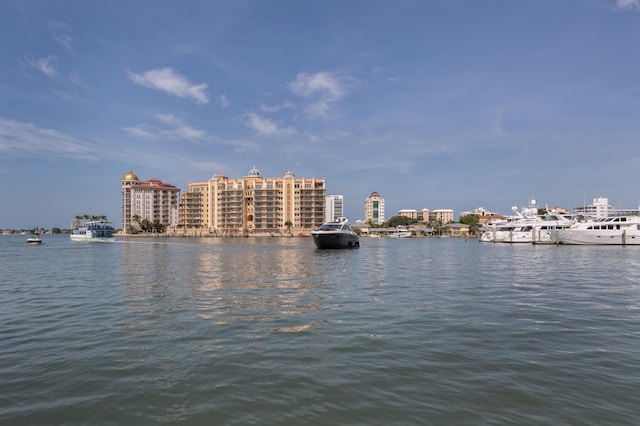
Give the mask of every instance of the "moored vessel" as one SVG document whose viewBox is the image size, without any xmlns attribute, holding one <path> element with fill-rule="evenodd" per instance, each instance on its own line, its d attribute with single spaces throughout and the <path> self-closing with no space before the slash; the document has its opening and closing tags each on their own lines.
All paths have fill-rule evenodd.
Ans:
<svg viewBox="0 0 640 426">
<path fill-rule="evenodd" d="M 584 245 L 640 245 L 640 216 L 611 216 L 585 220 L 577 222 L 570 227 L 558 231 L 558 239 L 561 244 Z"/>
<path fill-rule="evenodd" d="M 392 238 L 409 238 L 412 236 L 412 232 L 407 228 L 408 227 L 403 225 L 399 225 L 395 228 L 390 228 L 387 237 Z"/>
</svg>

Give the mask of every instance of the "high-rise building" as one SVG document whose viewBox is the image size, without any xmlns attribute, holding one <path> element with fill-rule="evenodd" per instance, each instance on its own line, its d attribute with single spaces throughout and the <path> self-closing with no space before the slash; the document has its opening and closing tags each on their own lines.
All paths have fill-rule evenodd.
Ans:
<svg viewBox="0 0 640 426">
<path fill-rule="evenodd" d="M 384 203 L 384 199 L 376 192 L 372 192 L 370 196 L 365 201 L 365 223 L 370 221 L 374 224 L 382 224 L 385 220 Z"/>
<path fill-rule="evenodd" d="M 216 174 L 206 182 L 189 183 L 189 188 L 182 196 L 180 224 L 187 228 L 203 228 L 216 233 L 265 232 L 285 232 L 307 233 L 321 225 L 324 221 L 326 191 L 324 178 L 296 178 L 292 172 L 285 173 L 283 177 L 273 178 L 265 178 L 254 166 L 249 172 L 247 176 L 235 179 Z"/>
<path fill-rule="evenodd" d="M 176 226 L 178 223 L 178 213 L 180 189 L 174 186 L 164 182 L 157 178 L 153 178 L 146 181 L 140 181 L 138 177 L 131 170 L 122 177 L 121 204 L 121 215 L 123 231 L 126 233 L 130 226 L 137 226 L 136 219 L 139 221 L 146 219 L 153 223 L 158 223 L 169 226 Z"/>
<path fill-rule="evenodd" d="M 325 201 L 325 222 L 328 222 L 337 220 L 340 218 L 344 217 L 344 206 L 343 195 L 327 195 Z"/>
</svg>

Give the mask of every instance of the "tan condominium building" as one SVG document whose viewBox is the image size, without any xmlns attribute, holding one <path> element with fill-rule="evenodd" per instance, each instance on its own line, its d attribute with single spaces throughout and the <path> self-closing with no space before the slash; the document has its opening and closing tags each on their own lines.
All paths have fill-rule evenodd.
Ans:
<svg viewBox="0 0 640 426">
<path fill-rule="evenodd" d="M 385 220 L 385 209 L 384 211 L 385 202 L 383 198 L 376 192 L 372 192 L 370 196 L 366 198 L 364 203 L 365 211 L 365 222 L 369 223 L 370 222 L 374 224 L 382 224 Z"/>
<path fill-rule="evenodd" d="M 430 212 L 429 215 L 430 219 L 438 221 L 442 224 L 446 224 L 450 223 L 454 221 L 454 211 L 451 209 L 437 209 Z"/>
<path fill-rule="evenodd" d="M 178 224 L 179 212 L 178 214 L 180 189 L 156 178 L 145 181 L 140 181 L 137 175 L 131 170 L 122 177 L 121 204 L 121 217 L 123 230 L 126 234 L 131 226 L 138 227 L 140 221 L 146 219 L 153 223 L 158 223 L 172 227 Z"/>
<path fill-rule="evenodd" d="M 420 211 L 413 209 L 403 209 L 398 211 L 398 216 L 402 216 L 421 221 L 427 223 L 431 221 L 438 221 L 443 224 L 453 222 L 454 216 L 454 211 L 450 209 L 439 209 L 431 211 L 425 208 Z"/>
<path fill-rule="evenodd" d="M 322 225 L 324 220 L 326 191 L 324 178 L 296 178 L 293 173 L 287 172 L 281 177 L 266 178 L 262 176 L 259 170 L 253 167 L 245 177 L 233 179 L 225 176 L 216 174 L 206 182 L 189 183 L 188 190 L 182 193 L 179 225 L 188 229 L 206 229 L 210 232 L 219 233 L 240 233 L 244 232 L 271 233 L 286 233 L 307 234 L 312 230 Z"/>
</svg>

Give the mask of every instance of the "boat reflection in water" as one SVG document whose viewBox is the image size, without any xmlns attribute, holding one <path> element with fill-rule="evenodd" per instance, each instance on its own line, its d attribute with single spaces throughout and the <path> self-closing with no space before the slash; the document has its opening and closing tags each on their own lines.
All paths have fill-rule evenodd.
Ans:
<svg viewBox="0 0 640 426">
<path fill-rule="evenodd" d="M 324 224 L 317 229 L 311 232 L 314 243 L 318 249 L 334 249 L 355 248 L 359 248 L 359 238 L 356 232 L 355 233 L 346 219 L 342 218 L 340 221 L 328 222 Z"/>
</svg>

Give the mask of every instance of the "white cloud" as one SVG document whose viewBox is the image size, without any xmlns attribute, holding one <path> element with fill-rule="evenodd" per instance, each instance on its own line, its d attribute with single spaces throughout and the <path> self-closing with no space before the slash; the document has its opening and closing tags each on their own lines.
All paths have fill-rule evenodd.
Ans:
<svg viewBox="0 0 640 426">
<path fill-rule="evenodd" d="M 133 127 L 124 128 L 125 131 L 136 138 L 145 139 L 163 138 L 166 139 L 196 140 L 203 139 L 206 135 L 205 131 L 196 129 L 186 124 L 178 117 L 172 114 L 156 114 L 155 118 L 171 127 L 170 129 L 159 130 L 156 127 L 155 132 L 147 126 L 140 125 Z"/>
<path fill-rule="evenodd" d="M 279 111 L 283 109 L 294 109 L 295 105 L 288 101 L 284 101 L 282 104 L 270 106 L 262 104 L 259 109 L 264 112 L 270 113 L 274 113 Z"/>
<path fill-rule="evenodd" d="M 338 78 L 333 74 L 325 72 L 319 72 L 314 74 L 300 73 L 297 75 L 295 80 L 289 83 L 290 89 L 297 95 L 314 100 L 307 106 L 306 110 L 308 115 L 313 118 L 320 117 L 325 117 L 330 107 L 330 104 L 340 99 L 344 96 L 345 90 Z"/>
<path fill-rule="evenodd" d="M 66 23 L 55 20 L 52 20 L 49 24 L 49 29 L 55 41 L 59 43 L 64 49 L 73 54 L 75 54 L 72 44 L 73 44 L 73 40 L 69 34 L 68 34 L 71 30 L 70 26 Z"/>
<path fill-rule="evenodd" d="M 25 59 L 29 64 L 37 69 L 46 75 L 52 77 L 57 74 L 57 57 L 52 55 L 44 58 L 27 58 Z"/>
<path fill-rule="evenodd" d="M 230 104 L 230 103 L 226 95 L 225 96 L 224 94 L 219 96 L 219 100 L 220 104 L 223 108 L 227 108 Z"/>
<path fill-rule="evenodd" d="M 640 8 L 640 0 L 617 0 L 617 4 L 616 2 L 618 8 L 625 9 Z"/>
<path fill-rule="evenodd" d="M 132 136 L 141 139 L 150 139 L 154 137 L 154 134 L 142 126 L 138 126 L 134 127 L 127 127 L 123 129 Z"/>
<path fill-rule="evenodd" d="M 193 84 L 184 77 L 170 68 L 163 68 L 149 71 L 142 74 L 137 74 L 129 72 L 129 78 L 137 84 L 147 87 L 164 91 L 165 92 L 183 98 L 192 98 L 198 103 L 204 104 L 209 102 L 208 94 L 204 90 L 209 86 L 205 83 Z"/>
<path fill-rule="evenodd" d="M 290 127 L 282 128 L 278 126 L 275 122 L 267 118 L 264 118 L 255 113 L 252 112 L 247 114 L 247 120 L 245 124 L 248 127 L 254 130 L 259 134 L 264 136 L 283 135 L 292 135 L 297 133 L 295 129 Z"/>
<path fill-rule="evenodd" d="M 93 150 L 88 144 L 80 140 L 51 129 L 40 128 L 31 123 L 22 122 L 0 118 L 0 153 L 17 156 L 26 155 L 34 155 L 47 158 L 56 157 L 67 157 L 85 159 L 90 158 Z"/>
</svg>

